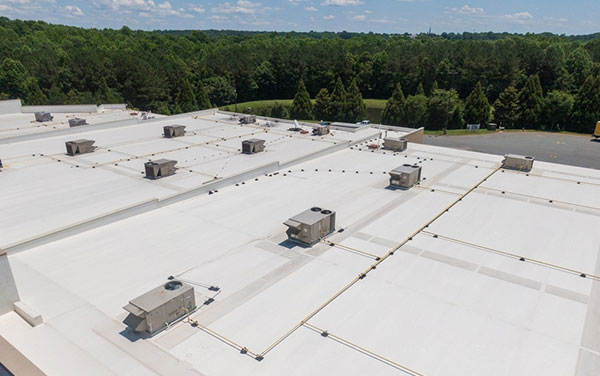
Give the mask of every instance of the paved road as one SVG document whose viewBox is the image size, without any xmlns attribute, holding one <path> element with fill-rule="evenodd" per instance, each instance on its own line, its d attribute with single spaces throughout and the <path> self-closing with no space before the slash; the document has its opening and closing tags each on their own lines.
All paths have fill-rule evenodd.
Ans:
<svg viewBox="0 0 600 376">
<path fill-rule="evenodd" d="M 435 136 L 425 135 L 423 143 L 431 145 L 442 146 L 501 155 L 509 153 L 534 156 L 537 160 L 591 168 L 600 169 L 600 140 L 595 142 L 591 136 L 584 136 L 561 134 L 537 133 L 526 132 L 522 133 L 512 132 L 505 133 L 495 133 L 479 135 L 455 136 Z"/>
</svg>

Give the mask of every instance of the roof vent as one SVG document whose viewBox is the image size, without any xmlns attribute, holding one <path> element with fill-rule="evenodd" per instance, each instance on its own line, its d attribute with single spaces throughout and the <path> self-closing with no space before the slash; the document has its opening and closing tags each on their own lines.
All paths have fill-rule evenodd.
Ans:
<svg viewBox="0 0 600 376">
<path fill-rule="evenodd" d="M 388 137 L 390 138 L 385 138 L 384 141 L 383 147 L 386 149 L 392 150 L 394 151 L 401 152 L 407 149 L 407 145 L 408 141 L 406 139 L 398 137 Z"/>
<path fill-rule="evenodd" d="M 421 178 L 421 167 L 416 165 L 404 164 L 396 168 L 389 172 L 390 178 L 390 186 L 402 188 L 406 189 L 410 188 L 419 182 Z"/>
<path fill-rule="evenodd" d="M 146 177 L 152 179 L 157 179 L 175 174 L 176 166 L 177 161 L 173 160 L 163 159 L 158 159 L 160 160 L 150 161 L 145 163 L 145 167 Z"/>
<path fill-rule="evenodd" d="M 252 115 L 244 115 L 246 116 L 242 116 L 239 121 L 240 124 L 254 124 L 256 121 L 256 116 Z"/>
<path fill-rule="evenodd" d="M 257 139 L 250 139 L 242 141 L 242 152 L 246 154 L 252 154 L 256 153 L 261 152 L 264 150 L 265 146 L 264 147 L 265 140 Z"/>
<path fill-rule="evenodd" d="M 68 155 L 73 156 L 79 154 L 83 154 L 92 152 L 96 148 L 92 145 L 96 142 L 92 140 L 82 139 L 71 141 L 65 142 L 67 153 Z"/>
<path fill-rule="evenodd" d="M 284 223 L 288 228 L 286 232 L 288 239 L 300 242 L 300 243 L 311 246 L 317 243 L 323 238 L 335 230 L 335 224 L 336 212 L 329 210 L 324 210 L 318 207 L 314 207 L 291 218 Z"/>
<path fill-rule="evenodd" d="M 54 117 L 48 112 L 44 111 L 39 111 L 41 112 L 35 112 L 35 120 L 39 122 L 45 122 L 52 121 Z"/>
<path fill-rule="evenodd" d="M 508 154 L 503 157 L 505 158 L 502 163 L 502 167 L 508 169 L 512 169 L 522 171 L 529 171 L 533 168 L 534 157 L 530 156 L 524 156 L 512 154 Z"/>
<path fill-rule="evenodd" d="M 69 119 L 69 126 L 72 127 L 80 126 L 84 125 L 88 125 L 88 124 L 85 119 L 76 117 L 76 118 Z"/>
<path fill-rule="evenodd" d="M 184 136 L 186 127 L 182 125 L 168 125 L 170 126 L 165 126 L 163 127 L 164 133 L 165 138 L 170 138 Z"/>
<path fill-rule="evenodd" d="M 315 125 L 313 128 L 312 134 L 318 136 L 325 135 L 329 134 L 330 130 L 330 128 L 328 125 L 324 125 L 318 124 L 320 125 Z"/>
<path fill-rule="evenodd" d="M 130 313 L 123 322 L 137 332 L 144 332 L 153 335 L 164 329 L 169 325 L 192 312 L 196 309 L 194 290 L 192 286 L 176 280 L 172 280 L 163 285 L 159 286 L 136 298 L 131 301 L 123 308 Z"/>
</svg>

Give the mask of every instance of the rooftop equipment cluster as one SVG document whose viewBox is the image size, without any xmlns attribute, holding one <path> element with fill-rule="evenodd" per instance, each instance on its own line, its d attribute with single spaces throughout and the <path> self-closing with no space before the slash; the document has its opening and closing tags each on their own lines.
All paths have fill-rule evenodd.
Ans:
<svg viewBox="0 0 600 376">
<path fill-rule="evenodd" d="M 145 165 L 145 169 L 146 177 L 150 179 L 157 179 L 169 176 L 175 174 L 177 161 L 173 160 L 163 159 L 158 159 L 158 160 L 146 162 Z"/>
<path fill-rule="evenodd" d="M 390 186 L 395 187 L 406 189 L 410 188 L 417 184 L 421 179 L 421 167 L 417 165 L 405 164 L 398 167 L 389 172 L 390 178 Z"/>
<path fill-rule="evenodd" d="M 185 129 L 186 127 L 182 125 L 168 125 L 170 126 L 165 126 L 163 127 L 164 135 L 165 138 L 169 138 L 180 137 L 185 135 Z"/>
<path fill-rule="evenodd" d="M 254 115 L 247 115 L 240 117 L 239 122 L 241 124 L 252 124 L 256 123 L 256 116 Z"/>
<path fill-rule="evenodd" d="M 505 155 L 502 163 L 502 167 L 506 169 L 510 169 L 522 171 L 529 171 L 533 168 L 534 157 L 530 156 L 524 156 L 512 154 Z"/>
<path fill-rule="evenodd" d="M 194 290 L 192 286 L 177 280 L 173 279 L 163 285 L 157 287 L 130 301 L 124 308 L 129 314 L 123 322 L 129 327 L 137 332 L 145 332 L 148 334 L 153 335 L 166 328 L 174 322 L 191 313 L 197 308 L 196 304 Z"/>
<path fill-rule="evenodd" d="M 80 154 L 90 153 L 94 151 L 95 147 L 92 145 L 96 142 L 92 140 L 82 139 L 70 141 L 65 142 L 67 153 L 68 155 L 73 156 Z"/>
<path fill-rule="evenodd" d="M 384 139 L 384 142 L 383 147 L 386 149 L 392 150 L 398 152 L 406 151 L 408 142 L 406 139 L 398 137 L 389 137 Z"/>
<path fill-rule="evenodd" d="M 246 154 L 253 154 L 264 151 L 265 147 L 264 145 L 265 141 L 266 140 L 258 139 L 250 139 L 242 141 L 242 152 Z"/>
<path fill-rule="evenodd" d="M 69 126 L 72 127 L 80 126 L 84 125 L 88 125 L 88 124 L 85 119 L 76 117 L 75 118 L 69 119 Z"/>
<path fill-rule="evenodd" d="M 314 207 L 288 219 L 284 224 L 288 227 L 286 232 L 288 239 L 300 242 L 305 245 L 311 246 L 317 243 L 323 238 L 335 230 L 335 226 L 336 212 L 318 207 Z"/>
</svg>

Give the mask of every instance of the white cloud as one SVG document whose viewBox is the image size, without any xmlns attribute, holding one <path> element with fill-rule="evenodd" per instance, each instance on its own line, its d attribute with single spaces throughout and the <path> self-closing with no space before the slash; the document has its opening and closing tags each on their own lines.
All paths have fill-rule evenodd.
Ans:
<svg viewBox="0 0 600 376">
<path fill-rule="evenodd" d="M 504 15 L 502 18 L 511 22 L 512 22 L 520 24 L 524 24 L 530 21 L 534 18 L 532 14 L 528 12 L 519 12 L 517 13 Z"/>
<path fill-rule="evenodd" d="M 354 16 L 353 19 L 359 21 L 364 21 L 366 20 L 366 16 L 364 15 L 356 15 L 358 16 Z"/>
<path fill-rule="evenodd" d="M 65 5 L 65 10 L 72 16 L 84 16 L 84 14 L 82 10 L 78 7 L 73 5 L 67 5 L 66 7 Z"/>
<path fill-rule="evenodd" d="M 462 6 L 464 7 L 458 8 L 451 8 L 452 12 L 461 14 L 466 15 L 481 15 L 485 13 L 483 9 L 484 8 L 471 7 L 467 5 Z"/>
<path fill-rule="evenodd" d="M 314 12 L 319 11 L 316 8 L 311 6 L 312 7 L 305 7 L 304 9 L 307 11 Z"/>
<path fill-rule="evenodd" d="M 266 11 L 272 9 L 268 7 L 261 7 L 262 4 L 244 0 L 240 0 L 234 3 L 227 2 L 223 3 L 218 6 L 211 9 L 212 13 L 237 14 L 253 14 L 262 13 Z"/>
<path fill-rule="evenodd" d="M 331 20 L 335 18 L 335 16 L 333 15 L 326 15 L 328 16 L 324 16 L 323 19 L 327 20 Z"/>
<path fill-rule="evenodd" d="M 95 0 L 93 4 L 95 7 L 100 9 L 107 8 L 115 12 L 120 12 L 126 14 L 130 14 L 133 12 L 138 12 L 139 16 L 149 18 L 175 16 L 185 18 L 192 18 L 193 16 L 189 14 L 182 8 L 174 9 L 168 0 L 158 4 L 153 0 Z"/>
<path fill-rule="evenodd" d="M 195 12 L 200 14 L 205 13 L 206 9 L 200 6 L 201 7 L 192 7 L 191 10 Z"/>
<path fill-rule="evenodd" d="M 363 4 L 363 2 L 359 0 L 326 0 L 320 5 L 325 6 L 354 6 Z"/>
</svg>

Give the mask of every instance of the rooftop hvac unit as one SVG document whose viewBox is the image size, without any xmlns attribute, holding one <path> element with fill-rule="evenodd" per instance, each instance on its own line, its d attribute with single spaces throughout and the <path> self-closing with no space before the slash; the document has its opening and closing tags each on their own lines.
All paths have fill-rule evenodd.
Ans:
<svg viewBox="0 0 600 376">
<path fill-rule="evenodd" d="M 96 148 L 92 145 L 96 142 L 92 140 L 82 139 L 78 139 L 80 140 L 68 141 L 65 143 L 67 152 L 68 155 L 73 156 L 79 154 L 83 154 L 92 152 Z"/>
<path fill-rule="evenodd" d="M 317 243 L 323 238 L 335 230 L 335 223 L 336 213 L 332 211 L 319 208 L 320 207 L 314 207 L 289 219 L 284 223 L 288 228 L 286 232 L 288 239 L 298 241 L 304 244 L 311 246 Z"/>
<path fill-rule="evenodd" d="M 242 124 L 254 124 L 256 121 L 256 116 L 252 115 L 244 115 L 246 116 L 242 116 L 239 121 L 241 125 Z"/>
<path fill-rule="evenodd" d="M 145 163 L 145 169 L 146 177 L 152 179 L 157 179 L 175 174 L 176 166 L 177 161 L 173 160 L 163 159 L 158 159 L 160 160 L 150 161 Z"/>
<path fill-rule="evenodd" d="M 165 284 L 153 289 L 142 295 L 130 301 L 124 308 L 129 314 L 123 322 L 129 327 L 137 332 L 144 332 L 153 335 L 162 330 L 172 323 L 194 311 L 196 308 L 194 289 L 192 286 L 176 280 L 171 280 Z"/>
<path fill-rule="evenodd" d="M 398 137 L 388 137 L 390 138 L 385 138 L 384 141 L 383 147 L 386 149 L 392 150 L 394 151 L 401 152 L 407 149 L 407 145 L 408 141 L 406 139 Z"/>
<path fill-rule="evenodd" d="M 421 178 L 421 167 L 416 165 L 405 164 L 398 167 L 389 172 L 390 176 L 390 185 L 393 186 L 407 189 L 410 188 L 419 182 Z"/>
<path fill-rule="evenodd" d="M 75 117 L 77 118 L 69 119 L 69 125 L 70 127 L 74 127 L 78 126 L 87 125 L 87 123 L 85 119 Z"/>
<path fill-rule="evenodd" d="M 257 139 L 250 139 L 242 141 L 242 152 L 246 154 L 252 154 L 256 153 L 261 152 L 264 150 L 265 146 L 264 147 L 265 140 Z"/>
<path fill-rule="evenodd" d="M 317 135 L 317 136 L 330 134 L 329 133 L 330 131 L 330 127 L 327 125 L 317 125 L 313 127 L 313 132 L 312 130 L 313 135 Z"/>
<path fill-rule="evenodd" d="M 164 136 L 167 138 L 179 137 L 184 136 L 186 127 L 182 125 L 171 125 L 167 126 L 162 127 L 164 131 Z"/>
<path fill-rule="evenodd" d="M 36 121 L 41 122 L 45 122 L 52 121 L 54 117 L 48 112 L 44 111 L 39 111 L 41 112 L 35 112 L 35 117 Z"/>
<path fill-rule="evenodd" d="M 510 154 L 504 156 L 504 159 L 502 163 L 502 167 L 508 169 L 513 169 L 523 171 L 529 171 L 533 168 L 534 157 L 530 156 L 525 156 Z"/>
</svg>

